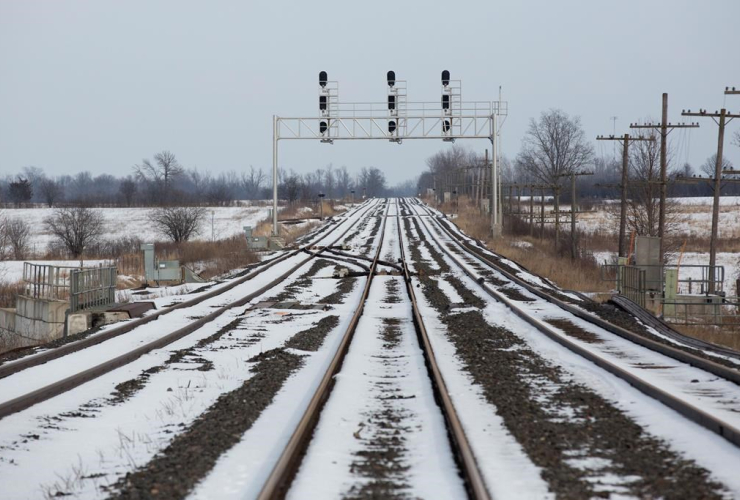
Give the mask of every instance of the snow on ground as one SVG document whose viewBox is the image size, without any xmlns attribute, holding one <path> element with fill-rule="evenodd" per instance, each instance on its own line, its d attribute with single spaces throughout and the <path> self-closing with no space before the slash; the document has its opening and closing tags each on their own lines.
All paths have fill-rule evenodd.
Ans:
<svg viewBox="0 0 740 500">
<path fill-rule="evenodd" d="M 713 197 L 680 197 L 678 198 L 670 198 L 670 200 L 677 202 L 683 205 L 706 205 L 711 207 L 713 203 Z M 720 196 L 720 206 L 740 206 L 740 196 Z"/>
<path fill-rule="evenodd" d="M 256 226 L 258 222 L 268 217 L 271 207 L 205 207 L 207 212 L 206 217 L 196 240 L 210 240 L 212 235 L 211 226 L 212 212 L 213 214 L 213 232 L 217 238 L 226 238 L 243 232 L 243 226 Z M 137 237 L 145 241 L 161 240 L 162 236 L 157 233 L 150 221 L 150 213 L 153 208 L 104 208 L 94 209 L 101 212 L 104 218 L 104 239 L 114 239 L 126 237 Z M 22 219 L 30 225 L 31 231 L 30 243 L 32 252 L 36 253 L 43 252 L 53 239 L 52 235 L 45 230 L 43 220 L 54 213 L 54 209 L 46 208 L 24 208 L 20 209 L 5 209 L 0 212 L 0 216 Z"/>
<path fill-rule="evenodd" d="M 337 498 L 360 491 L 361 486 L 378 477 L 365 477 L 358 464 L 371 462 L 362 455 L 375 448 L 374 439 L 392 439 L 393 428 L 386 428 L 388 418 L 403 434 L 401 442 L 396 445 L 401 451 L 399 457 L 386 459 L 392 462 L 389 469 L 396 463 L 409 468 L 400 473 L 391 474 L 388 480 L 396 484 L 406 483 L 399 491 L 415 498 L 464 498 L 465 492 L 454 462 L 441 413 L 437 407 L 413 326 L 411 309 L 408 300 L 393 304 L 386 301 L 386 282 L 395 280 L 399 298 L 404 297 L 403 283 L 398 277 L 375 277 L 364 312 L 333 391 L 323 411 L 313 439 L 287 498 Z M 388 347 L 394 343 L 383 336 L 384 318 L 398 319 L 399 338 L 397 347 Z"/>
<path fill-rule="evenodd" d="M 41 265 L 50 265 L 64 267 L 72 267 L 79 268 L 81 260 L 53 260 L 47 261 L 31 260 L 29 261 L 4 261 L 0 262 L 0 281 L 15 282 L 22 280 L 23 268 L 24 262 L 28 262 Z M 110 261 L 102 260 L 84 260 L 81 264 L 85 267 L 96 267 L 100 265 L 106 266 Z"/>
<path fill-rule="evenodd" d="M 113 483 L 125 473 L 145 463 L 223 393 L 234 389 L 251 376 L 245 360 L 259 353 L 282 345 L 290 336 L 314 323 L 321 316 L 329 313 L 313 311 L 290 311 L 292 321 L 280 321 L 281 311 L 260 309 L 246 313 L 238 307 L 164 349 L 159 349 L 84 385 L 4 419 L 0 432 L 0 481 L 2 498 L 37 498 L 58 488 L 74 492 L 75 498 L 98 498 L 101 494 L 98 486 Z M 256 289 L 306 256 L 297 255 L 260 274 L 247 283 L 189 309 L 171 313 L 163 320 L 146 325 L 134 334 L 118 337 L 91 348 L 5 378 L 2 382 L 20 386 L 63 378 L 62 369 L 79 370 L 84 363 L 95 364 L 147 341 L 147 333 L 162 336 L 162 329 L 173 329 L 197 316 L 205 315 L 223 303 L 243 296 L 246 291 Z M 190 347 L 229 324 L 236 318 L 243 318 L 241 326 L 198 353 L 217 368 L 205 371 L 192 370 L 192 365 L 176 363 L 164 370 L 152 373 L 144 387 L 125 402 L 110 405 L 108 396 L 120 382 L 131 379 L 152 367 L 162 365 L 174 351 Z M 288 396 L 289 411 L 278 412 L 290 419 L 301 413 L 292 407 L 301 404 L 336 349 L 336 335 L 331 333 L 327 341 L 328 347 L 307 360 L 308 376 L 295 377 L 302 386 Z M 352 314 L 347 314 L 358 300 L 361 287 L 356 287 L 346 304 L 335 307 L 342 318 L 334 333 L 343 331 Z M 336 285 L 329 280 L 319 280 L 315 291 L 330 293 Z M 5 400 L 19 394 L 7 384 L 0 388 L 0 399 Z M 289 284 L 285 281 L 251 302 L 257 302 L 284 289 Z M 80 418 L 79 409 L 89 404 L 81 413 L 91 412 L 95 418 Z M 310 261 L 293 274 L 299 276 L 310 268 Z M 318 241 L 332 236 L 319 236 Z"/>
<path fill-rule="evenodd" d="M 689 198 L 669 198 L 681 206 L 681 214 L 687 220 L 677 223 L 673 231 L 696 237 L 709 237 L 711 230 L 711 224 L 713 199 L 709 197 L 693 197 Z M 724 196 L 720 198 L 719 231 L 720 237 L 740 237 L 740 197 L 734 196 Z M 611 216 L 604 208 L 597 206 L 596 210 L 582 213 L 578 215 L 578 222 L 579 230 L 586 232 L 614 232 L 618 230 L 618 214 Z M 602 205 L 613 205 L 619 202 L 615 200 L 604 200 Z M 546 206 L 546 212 L 552 211 L 552 206 Z"/>
<path fill-rule="evenodd" d="M 717 265 L 724 266 L 724 291 L 729 295 L 737 295 L 736 284 L 736 280 L 739 276 L 740 270 L 738 266 L 740 263 L 740 255 L 732 252 L 718 252 L 716 256 Z M 701 279 L 701 270 L 696 268 L 682 267 L 688 265 L 708 265 L 709 261 L 709 253 L 684 252 L 681 262 L 682 266 L 679 271 L 679 279 Z M 691 291 L 696 294 L 696 289 Z M 681 286 L 688 286 L 686 283 Z"/>
<path fill-rule="evenodd" d="M 269 475 L 307 406 L 341 341 L 341 333 L 345 331 L 362 292 L 363 284 L 359 282 L 342 304 L 337 305 L 328 313 L 340 316 L 340 322 L 327 336 L 322 347 L 316 352 L 301 352 L 306 363 L 298 373 L 290 377 L 278 393 L 270 406 L 266 408 L 237 444 L 220 457 L 214 468 L 189 496 L 193 499 L 230 499 L 255 498 Z M 285 339 L 301 329 L 293 329 L 279 335 L 280 342 L 268 341 L 275 333 L 285 329 L 283 324 L 272 325 L 268 323 L 264 349 L 266 350 L 281 346 Z M 312 321 L 320 319 L 315 310 Z"/>
<path fill-rule="evenodd" d="M 723 288 L 727 295 L 737 296 L 736 283 L 736 279 L 740 278 L 740 255 L 733 252 L 718 252 L 716 255 L 716 265 L 720 266 L 724 266 L 724 277 Z M 685 252 L 681 260 L 681 266 L 679 270 L 679 280 L 691 278 L 696 280 L 701 279 L 701 268 L 687 267 L 691 265 L 709 265 L 709 253 Z M 594 257 L 599 264 L 607 263 L 612 264 L 616 256 L 616 252 L 603 251 L 598 252 L 594 252 Z M 681 283 L 681 291 L 688 293 L 688 284 Z M 679 256 L 675 256 L 668 264 L 676 264 Z M 692 293 L 698 293 L 698 290 L 692 288 Z"/>
<path fill-rule="evenodd" d="M 735 495 L 740 494 L 740 480 L 735 469 L 739 454 L 738 449 L 723 438 L 690 421 L 588 361 L 535 330 L 501 303 L 489 299 L 483 314 L 489 324 L 501 326 L 516 334 L 536 352 L 571 374 L 576 382 L 584 384 L 611 401 L 649 432 L 669 443 L 673 449 L 694 460 L 707 469 Z M 599 336 L 602 343 L 589 343 L 572 339 L 583 348 L 590 350 L 599 349 L 599 355 L 653 385 L 678 395 L 698 407 L 717 415 L 734 425 L 740 424 L 737 414 L 738 404 L 734 399 L 735 386 L 708 373 L 636 345 L 602 330 L 584 321 L 567 315 L 556 306 L 536 300 L 532 302 L 520 302 L 516 304 L 530 315 L 538 318 L 565 317 L 584 329 Z M 454 272 L 471 291 L 476 288 L 475 282 L 462 272 L 451 258 L 444 256 Z M 716 394 L 727 394 L 719 400 Z M 604 476 L 603 481 L 607 482 L 609 478 Z"/>
</svg>

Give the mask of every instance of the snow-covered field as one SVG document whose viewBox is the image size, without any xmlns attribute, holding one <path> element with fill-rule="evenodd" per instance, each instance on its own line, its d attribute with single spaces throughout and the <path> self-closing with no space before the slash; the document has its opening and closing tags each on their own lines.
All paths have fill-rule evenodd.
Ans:
<svg viewBox="0 0 740 500">
<path fill-rule="evenodd" d="M 271 208 L 267 206 L 259 207 L 206 207 L 207 213 L 206 219 L 202 225 L 195 240 L 210 240 L 212 235 L 212 227 L 211 223 L 213 217 L 213 234 L 217 239 L 224 238 L 243 232 L 243 226 L 256 226 L 258 222 L 268 217 Z M 126 237 L 137 237 L 145 241 L 162 240 L 162 235 L 158 234 L 150 220 L 150 214 L 153 208 L 100 208 L 104 221 L 104 239 L 116 239 Z M 53 238 L 51 234 L 46 231 L 44 225 L 44 219 L 52 214 L 55 209 L 45 208 L 24 208 L 20 209 L 6 209 L 0 210 L 0 217 L 18 218 L 27 222 L 31 228 L 31 249 L 34 254 L 42 253 Z"/>
<path fill-rule="evenodd" d="M 686 220 L 677 224 L 675 231 L 696 237 L 709 237 L 711 230 L 711 224 L 713 199 L 709 197 L 697 197 L 693 198 L 671 198 L 682 207 L 681 211 L 682 217 Z M 740 197 L 729 196 L 720 198 L 719 231 L 719 236 L 727 238 L 740 237 Z M 618 219 L 613 217 L 605 210 L 598 207 L 595 211 L 579 214 L 578 221 L 580 230 L 585 232 L 608 231 L 616 231 L 618 227 Z M 618 202 L 609 199 L 606 204 L 613 204 Z M 545 210 L 552 210 L 547 206 Z"/>
</svg>

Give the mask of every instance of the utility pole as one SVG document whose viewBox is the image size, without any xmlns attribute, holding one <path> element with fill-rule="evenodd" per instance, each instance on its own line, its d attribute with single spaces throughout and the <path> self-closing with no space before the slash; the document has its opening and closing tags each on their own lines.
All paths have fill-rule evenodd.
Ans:
<svg viewBox="0 0 740 500">
<path fill-rule="evenodd" d="M 620 223 L 619 234 L 618 253 L 619 257 L 626 257 L 626 221 L 627 195 L 629 160 L 629 145 L 630 141 L 654 141 L 654 137 L 632 137 L 628 134 L 625 134 L 621 137 L 616 137 L 612 135 L 608 137 L 602 136 L 597 136 L 597 140 L 608 140 L 621 142 L 623 146 L 622 161 L 621 183 L 619 184 L 620 192 Z"/>
<path fill-rule="evenodd" d="M 529 185 L 529 213 L 530 233 L 530 237 L 533 237 L 534 233 L 534 185 Z"/>
<path fill-rule="evenodd" d="M 680 128 L 699 128 L 698 123 L 687 124 L 683 123 L 672 124 L 667 122 L 668 106 L 668 93 L 662 93 L 662 118 L 659 124 L 650 123 L 644 124 L 630 124 L 630 128 L 647 128 L 659 131 L 661 140 L 660 171 L 660 194 L 658 235 L 660 239 L 659 246 L 659 261 L 662 265 L 664 261 L 664 239 L 665 217 L 665 209 L 667 186 L 666 178 L 667 174 L 667 136 L 673 129 Z"/>
<path fill-rule="evenodd" d="M 544 185 L 541 189 L 540 204 L 540 240 L 544 239 L 544 232 L 545 210 L 545 189 Z"/>
<path fill-rule="evenodd" d="M 613 131 L 612 135 L 616 135 L 616 122 L 618 118 L 617 116 L 611 116 L 610 118 L 613 122 Z M 616 160 L 616 146 L 613 150 L 613 160 Z"/>
<path fill-rule="evenodd" d="M 573 173 L 562 174 L 558 177 L 570 177 L 571 181 L 571 255 L 571 259 L 575 260 L 577 256 L 576 220 L 577 209 L 576 208 L 576 179 L 578 176 L 593 175 L 593 172 L 571 172 Z M 559 213 L 556 213 L 556 217 L 559 217 Z"/>
<path fill-rule="evenodd" d="M 728 113 L 724 107 L 719 112 L 709 113 L 700 109 L 699 112 L 682 111 L 682 116 L 711 117 L 719 127 L 717 153 L 715 169 L 713 203 L 712 224 L 710 242 L 709 281 L 709 293 L 715 293 L 715 271 L 714 267 L 716 263 L 716 242 L 718 234 L 719 204 L 722 176 L 723 148 L 725 125 L 735 118 L 740 118 L 740 113 L 736 114 Z M 725 93 L 733 91 L 726 90 Z"/>
</svg>

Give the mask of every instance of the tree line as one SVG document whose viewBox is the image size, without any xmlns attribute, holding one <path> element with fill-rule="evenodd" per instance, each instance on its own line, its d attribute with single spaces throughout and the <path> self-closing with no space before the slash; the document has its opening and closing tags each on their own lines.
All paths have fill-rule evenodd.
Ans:
<svg viewBox="0 0 740 500">
<path fill-rule="evenodd" d="M 569 174 L 585 171 L 594 174 L 577 178 L 577 196 L 581 199 L 614 199 L 619 197 L 622 166 L 621 160 L 597 157 L 592 141 L 587 139 L 578 117 L 570 116 L 562 110 L 552 109 L 542 113 L 538 119 L 531 119 L 519 152 L 513 160 L 502 158 L 500 163 L 501 181 L 504 186 L 504 197 L 509 193 L 505 185 L 549 185 L 545 195 L 553 196 L 556 207 L 563 201 L 570 201 Z M 660 140 L 656 130 L 645 135 L 655 140 L 631 142 L 629 150 L 628 167 L 629 224 L 640 234 L 657 235 L 660 168 Z M 427 160 L 427 170 L 420 176 L 417 188 L 421 193 L 436 187 L 436 196 L 441 199 L 443 190 L 467 195 L 481 180 L 490 187 L 490 177 L 482 167 L 485 163 L 483 155 L 457 146 L 453 146 L 435 154 Z M 680 165 L 676 162 L 674 148 L 669 146 L 667 158 L 668 192 L 669 197 L 712 196 L 714 185 L 706 179 L 714 177 L 716 154 L 711 154 L 697 170 L 687 163 Z M 740 195 L 740 184 L 722 183 L 721 190 L 722 195 Z M 724 158 L 723 169 L 733 169 L 732 163 Z M 740 147 L 740 132 L 733 139 L 734 145 Z"/>
<path fill-rule="evenodd" d="M 244 172 L 229 171 L 217 174 L 183 166 L 172 151 L 163 151 L 134 165 L 128 174 L 118 177 L 107 173 L 94 176 L 86 171 L 73 175 L 49 176 L 41 168 L 34 166 L 24 167 L 19 173 L 0 178 L 0 204 L 17 207 L 41 204 L 51 207 L 60 206 L 159 206 L 174 205 L 229 206 L 237 200 L 255 200 L 272 198 L 272 172 L 251 166 Z M 407 196 L 415 193 L 416 181 L 411 180 L 390 188 L 381 169 L 374 167 L 364 167 L 352 174 L 345 165 L 337 169 L 330 164 L 312 172 L 301 174 L 282 168 L 278 172 L 278 196 L 290 203 L 315 200 L 319 192 L 331 199 L 350 198 L 353 190 L 357 198 L 383 196 Z"/>
</svg>

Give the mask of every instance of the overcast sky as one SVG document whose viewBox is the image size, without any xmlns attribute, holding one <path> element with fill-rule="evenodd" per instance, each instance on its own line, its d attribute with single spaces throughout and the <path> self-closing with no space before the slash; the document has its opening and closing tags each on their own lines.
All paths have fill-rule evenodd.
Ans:
<svg viewBox="0 0 740 500">
<path fill-rule="evenodd" d="M 385 71 L 394 69 L 398 78 L 407 80 L 409 101 L 439 101 L 439 73 L 446 68 L 461 81 L 464 100 L 495 100 L 501 85 L 511 111 L 503 129 L 503 154 L 515 157 L 529 120 L 550 107 L 580 116 L 588 137 L 612 133 L 616 115 L 616 133 L 627 133 L 629 122 L 660 115 L 661 92 L 669 92 L 669 120 L 679 121 L 681 108 L 727 108 L 740 113 L 740 96 L 724 96 L 724 86 L 740 86 L 740 1 L 490 1 L 323 1 L 265 2 L 58 1 L 0 0 L 0 176 L 34 164 L 52 175 L 79 172 L 126 174 L 141 159 L 168 148 L 185 166 L 218 171 L 271 165 L 271 115 L 314 116 L 317 112 L 317 74 L 322 69 L 339 82 L 341 101 L 385 101 Z M 383 169 L 392 184 L 421 173 L 427 157 L 449 144 L 429 140 L 394 144 L 383 141 L 348 141 L 331 145 L 299 141 L 281 142 L 280 165 L 303 172 L 331 163 L 353 169 L 373 165 Z M 672 133 L 677 159 L 697 166 L 716 150 L 717 126 L 709 119 L 700 119 L 702 129 Z M 740 148 L 727 145 L 726 155 L 740 167 Z M 612 143 L 594 143 L 598 154 L 612 154 Z M 489 145 L 481 140 L 462 143 L 481 150 Z M 738 119 L 728 126 L 728 135 L 740 127 Z"/>
</svg>

